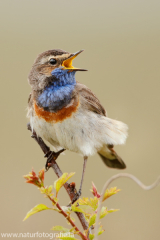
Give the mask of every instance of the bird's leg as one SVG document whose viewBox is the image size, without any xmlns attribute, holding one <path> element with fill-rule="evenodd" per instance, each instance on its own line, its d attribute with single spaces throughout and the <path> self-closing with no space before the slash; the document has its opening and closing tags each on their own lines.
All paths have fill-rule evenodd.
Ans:
<svg viewBox="0 0 160 240">
<path fill-rule="evenodd" d="M 47 159 L 45 166 L 46 171 L 48 171 L 52 164 L 52 162 L 56 160 L 60 154 L 61 153 L 66 150 L 64 149 L 59 150 L 61 151 L 55 152 L 50 150 L 43 156 L 48 158 Z"/>
<path fill-rule="evenodd" d="M 84 175 L 86 167 L 86 165 L 88 157 L 86 155 L 84 158 L 83 168 L 81 180 L 79 191 L 78 191 L 72 201 L 72 205 L 75 201 L 77 201 L 81 195 L 83 181 L 84 179 Z"/>
<path fill-rule="evenodd" d="M 81 195 L 82 185 L 83 185 L 84 175 L 86 167 L 86 165 L 88 157 L 85 156 L 84 159 L 83 168 L 81 180 L 80 187 L 78 193 L 80 195 Z"/>
</svg>

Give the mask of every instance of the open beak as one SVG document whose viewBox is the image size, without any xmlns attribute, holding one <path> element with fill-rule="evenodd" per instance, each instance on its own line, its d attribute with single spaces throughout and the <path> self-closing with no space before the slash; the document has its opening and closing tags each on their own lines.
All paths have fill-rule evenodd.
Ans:
<svg viewBox="0 0 160 240">
<path fill-rule="evenodd" d="M 73 54 L 72 53 L 70 57 L 63 61 L 62 66 L 63 67 L 66 69 L 70 70 L 71 71 L 88 71 L 86 69 L 82 69 L 73 67 L 72 64 L 73 59 L 77 57 L 80 53 L 84 51 L 85 50 L 81 50 L 77 52 Z"/>
</svg>

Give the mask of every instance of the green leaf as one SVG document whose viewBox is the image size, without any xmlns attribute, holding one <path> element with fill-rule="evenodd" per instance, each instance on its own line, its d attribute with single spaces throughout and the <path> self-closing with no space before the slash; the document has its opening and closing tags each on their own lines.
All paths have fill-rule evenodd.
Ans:
<svg viewBox="0 0 160 240">
<path fill-rule="evenodd" d="M 32 215 L 38 212 L 45 210 L 50 210 L 48 209 L 54 210 L 52 208 L 48 208 L 47 206 L 43 204 L 38 204 L 40 205 L 37 205 L 27 213 L 27 214 L 23 221 L 24 221 Z"/>
<path fill-rule="evenodd" d="M 91 208 L 95 211 L 97 209 L 98 205 L 98 200 L 100 200 L 96 197 L 92 198 L 89 198 L 91 199 L 85 198 L 79 199 L 78 201 L 79 205 L 89 205 L 87 206 L 93 207 Z"/>
<path fill-rule="evenodd" d="M 96 214 L 95 214 L 93 215 L 92 215 L 90 219 L 89 226 L 90 228 L 94 223 L 95 225 L 96 218 Z"/>
<path fill-rule="evenodd" d="M 70 232 L 70 230 L 61 226 L 55 226 L 50 230 L 59 231 L 65 233 L 66 232 Z"/>
<path fill-rule="evenodd" d="M 109 212 L 107 213 L 110 213 L 115 212 L 120 210 L 118 209 L 111 209 L 107 211 Z"/>
<path fill-rule="evenodd" d="M 83 205 L 82 205 L 78 207 L 82 210 L 84 210 L 82 211 L 86 214 L 94 214 L 94 212 L 91 206 Z"/>
<path fill-rule="evenodd" d="M 100 235 L 106 230 L 102 229 L 102 226 L 100 226 L 98 231 L 98 235 Z"/>
<path fill-rule="evenodd" d="M 39 189 L 42 194 L 46 194 L 46 188 L 44 187 L 43 187 L 39 188 Z"/>
<path fill-rule="evenodd" d="M 48 193 L 49 195 L 52 191 L 53 187 L 51 184 L 48 188 Z"/>
<path fill-rule="evenodd" d="M 40 188 L 39 189 L 42 194 L 47 194 L 45 195 L 52 197 L 50 196 L 54 196 L 53 195 L 52 191 L 53 187 L 51 184 L 48 188 L 47 186 L 45 187 L 43 186 Z"/>
<path fill-rule="evenodd" d="M 92 240 L 94 239 L 94 234 L 89 234 L 89 239 Z"/>
<path fill-rule="evenodd" d="M 93 214 L 94 212 L 91 206 L 87 205 L 82 205 L 78 206 L 72 205 L 71 207 L 72 211 L 77 212 L 81 212 L 85 214 Z"/>
<path fill-rule="evenodd" d="M 56 190 L 56 197 L 61 187 L 76 173 L 69 173 L 71 174 L 65 173 L 63 173 L 63 174 L 59 179 L 54 182 L 54 187 Z"/>
<path fill-rule="evenodd" d="M 106 207 L 102 207 L 100 214 L 100 219 L 104 217 L 109 213 Z"/>
<path fill-rule="evenodd" d="M 118 189 L 115 187 L 108 190 L 109 189 L 107 189 L 104 194 L 103 199 L 104 202 L 106 199 L 120 191 L 120 189 Z"/>
<path fill-rule="evenodd" d="M 80 207 L 72 205 L 71 208 L 72 211 L 76 212 L 80 212 L 84 213 L 84 212 Z"/>
<path fill-rule="evenodd" d="M 100 214 L 100 219 L 104 218 L 108 213 L 110 213 L 118 211 L 118 209 L 112 209 L 108 210 L 107 207 L 102 207 Z"/>
<path fill-rule="evenodd" d="M 96 197 L 92 198 L 90 198 L 90 203 L 89 204 L 94 210 L 95 211 L 98 207 L 98 203 L 99 199 Z"/>
</svg>

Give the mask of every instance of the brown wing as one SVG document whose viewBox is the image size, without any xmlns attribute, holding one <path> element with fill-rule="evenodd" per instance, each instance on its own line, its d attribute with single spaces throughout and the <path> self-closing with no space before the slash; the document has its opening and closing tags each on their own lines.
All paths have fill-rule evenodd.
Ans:
<svg viewBox="0 0 160 240">
<path fill-rule="evenodd" d="M 83 104 L 85 108 L 87 108 L 89 110 L 104 116 L 108 115 L 107 114 L 105 110 L 101 104 L 99 100 L 93 92 L 88 88 L 84 85 L 78 82 L 77 83 L 75 89 L 78 94 L 80 95 L 81 99 L 81 104 Z"/>
<path fill-rule="evenodd" d="M 31 94 L 30 92 L 28 99 L 28 105 L 30 102 L 31 98 Z"/>
<path fill-rule="evenodd" d="M 28 99 L 28 107 L 31 108 L 33 104 L 33 93 L 30 93 Z"/>
<path fill-rule="evenodd" d="M 81 104 L 83 104 L 85 108 L 86 108 L 89 110 L 101 115 L 106 116 L 106 112 L 102 105 L 101 106 L 100 102 L 93 92 L 84 85 L 79 83 L 77 83 L 76 88 L 76 92 L 80 95 L 81 99 Z M 115 146 L 106 144 L 106 147 L 111 150 L 110 151 L 98 152 L 98 153 L 105 164 L 106 165 L 111 168 L 123 169 L 127 167 L 126 166 L 122 159 L 120 158 L 114 150 L 113 147 Z"/>
</svg>

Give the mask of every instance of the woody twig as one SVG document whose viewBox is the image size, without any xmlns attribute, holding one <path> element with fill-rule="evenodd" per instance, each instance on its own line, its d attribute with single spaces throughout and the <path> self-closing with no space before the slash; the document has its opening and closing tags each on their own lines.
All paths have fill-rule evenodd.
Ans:
<svg viewBox="0 0 160 240">
<path fill-rule="evenodd" d="M 42 139 L 43 138 L 38 137 L 35 131 L 31 129 L 30 123 L 27 124 L 27 129 L 31 131 L 32 132 L 32 136 L 31 136 L 38 144 L 45 155 L 46 155 L 50 152 L 50 148 L 46 145 Z M 68 184 L 70 183 L 66 182 L 64 185 L 64 187 L 66 190 L 69 196 L 71 201 L 76 198 L 77 191 L 75 187 L 75 183 Z M 63 174 L 56 161 L 55 162 L 54 154 L 52 157 L 52 163 L 50 167 L 53 169 L 58 178 L 60 178 Z M 82 212 L 76 212 L 76 214 L 84 230 L 87 230 L 88 228 L 88 224 Z M 89 232 L 90 234 L 90 231 Z"/>
</svg>

